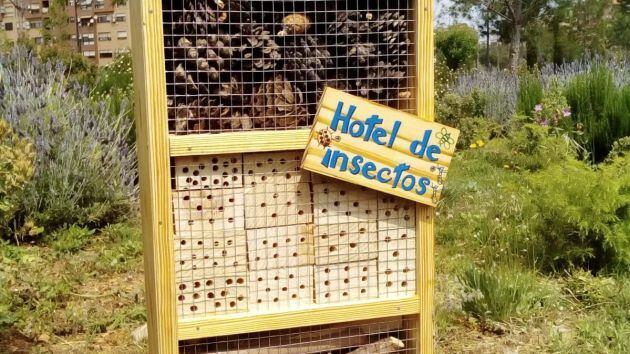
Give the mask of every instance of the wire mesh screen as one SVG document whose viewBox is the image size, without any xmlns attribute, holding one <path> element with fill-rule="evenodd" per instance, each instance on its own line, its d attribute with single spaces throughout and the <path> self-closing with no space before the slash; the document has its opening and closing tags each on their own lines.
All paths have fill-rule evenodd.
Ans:
<svg viewBox="0 0 630 354">
<path fill-rule="evenodd" d="M 409 296 L 415 294 L 415 203 L 300 170 L 302 151 L 261 153 L 173 158 L 172 176 L 178 316 L 182 318 L 242 312 L 258 313 L 364 300 Z"/>
<path fill-rule="evenodd" d="M 284 330 L 253 333 L 209 338 L 194 341 L 180 342 L 180 353 L 185 354 L 219 353 L 226 354 L 270 353 L 277 354 L 343 354 L 348 353 L 359 354 L 416 353 L 416 334 L 418 330 L 416 323 L 411 317 L 391 317 L 383 319 L 306 327 Z"/>
<path fill-rule="evenodd" d="M 415 75 L 412 42 L 414 35 L 413 11 L 414 1 L 408 0 L 163 0 L 166 71 L 170 133 L 181 134 L 251 130 L 270 130 L 293 129 L 311 125 L 323 87 L 329 86 L 413 113 L 413 98 L 415 91 Z"/>
</svg>

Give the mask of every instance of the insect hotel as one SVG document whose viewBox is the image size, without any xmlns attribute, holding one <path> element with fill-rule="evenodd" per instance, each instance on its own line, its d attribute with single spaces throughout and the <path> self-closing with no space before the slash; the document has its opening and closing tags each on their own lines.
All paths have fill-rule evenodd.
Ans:
<svg viewBox="0 0 630 354">
<path fill-rule="evenodd" d="M 345 142 L 331 129 L 313 127 L 328 109 L 321 99 L 345 94 L 405 114 L 407 121 L 433 120 L 433 1 L 379 0 L 347 1 L 337 0 L 131 0 L 142 218 L 144 238 L 150 353 L 431 353 L 433 344 L 433 205 L 430 193 L 425 204 L 307 169 L 309 147 L 332 148 Z"/>
</svg>

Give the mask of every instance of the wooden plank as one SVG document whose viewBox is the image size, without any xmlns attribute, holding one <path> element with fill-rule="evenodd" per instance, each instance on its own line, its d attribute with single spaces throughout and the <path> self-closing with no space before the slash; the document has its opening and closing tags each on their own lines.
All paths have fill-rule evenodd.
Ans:
<svg viewBox="0 0 630 354">
<path fill-rule="evenodd" d="M 279 131 L 261 131 L 233 132 L 217 134 L 173 135 L 169 137 L 171 156 L 181 156 L 204 155 L 259 152 L 268 151 L 276 151 L 299 150 L 304 149 L 307 143 L 310 133 L 310 129 L 307 128 L 303 129 Z"/>
<path fill-rule="evenodd" d="M 418 331 L 417 342 L 418 353 L 425 354 L 432 354 L 434 350 L 434 328 L 433 324 L 434 306 L 435 268 L 434 263 L 434 208 L 424 205 L 418 205 L 416 217 L 417 227 L 416 265 L 417 293 L 420 299 L 420 313 L 418 321 Z M 416 61 L 418 97 L 417 102 L 417 111 L 418 115 L 428 120 L 434 120 L 435 109 L 434 104 L 434 31 L 433 27 L 434 19 L 433 13 L 434 5 L 433 0 L 417 0 L 416 12 L 416 40 L 417 56 Z"/>
<path fill-rule="evenodd" d="M 313 205 L 315 221 L 315 225 L 358 223 L 359 222 L 376 221 L 378 204 L 376 192 L 367 188 L 332 179 L 325 183 L 318 183 L 313 185 Z"/>
<path fill-rule="evenodd" d="M 209 233 L 217 231 L 228 230 L 244 230 L 245 225 L 244 204 L 244 192 L 243 188 L 237 188 L 233 189 L 210 189 L 177 191 L 173 192 L 173 196 L 175 231 L 176 234 L 182 234 L 177 237 L 184 237 L 191 232 L 205 232 Z"/>
<path fill-rule="evenodd" d="M 143 234 L 144 252 L 146 300 L 148 316 L 148 345 L 151 353 L 165 354 L 176 353 L 178 349 L 177 335 L 172 234 L 172 223 L 170 187 L 166 90 L 163 39 L 161 1 L 157 0 L 130 1 L 130 15 L 133 62 L 137 147 L 139 164 L 140 204 Z"/>
<path fill-rule="evenodd" d="M 417 297 L 407 298 L 363 301 L 357 302 L 348 302 L 323 306 L 315 305 L 296 310 L 251 315 L 246 313 L 207 317 L 202 319 L 183 319 L 179 321 L 178 330 L 180 340 L 203 338 L 207 337 L 283 329 L 298 327 L 382 318 L 402 315 L 417 314 L 420 310 L 420 303 Z"/>
<path fill-rule="evenodd" d="M 228 231 L 206 232 L 189 232 L 182 236 L 176 233 L 174 243 L 175 270 L 177 281 L 193 281 L 204 278 L 211 274 L 219 275 L 232 274 L 236 272 L 245 272 L 247 268 L 247 250 L 245 230 L 229 230 Z"/>
</svg>

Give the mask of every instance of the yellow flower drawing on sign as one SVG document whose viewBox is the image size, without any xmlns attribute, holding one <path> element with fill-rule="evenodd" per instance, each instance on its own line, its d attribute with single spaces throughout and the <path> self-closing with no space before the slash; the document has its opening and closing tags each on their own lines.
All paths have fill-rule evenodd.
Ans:
<svg viewBox="0 0 630 354">
<path fill-rule="evenodd" d="M 441 131 L 436 134 L 436 136 L 438 139 L 438 144 L 442 147 L 448 149 L 455 143 L 454 139 L 451 137 L 451 133 L 450 133 L 445 129 L 447 128 L 442 128 Z"/>
</svg>

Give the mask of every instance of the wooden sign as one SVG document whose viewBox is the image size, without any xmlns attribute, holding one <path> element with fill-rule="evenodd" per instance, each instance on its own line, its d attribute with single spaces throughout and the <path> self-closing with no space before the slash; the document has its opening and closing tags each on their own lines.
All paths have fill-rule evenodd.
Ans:
<svg viewBox="0 0 630 354">
<path fill-rule="evenodd" d="M 422 120 L 413 115 L 396 110 L 328 87 L 323 94 L 302 163 L 304 169 L 432 206 L 436 205 L 439 200 L 449 165 L 451 161 L 459 134 L 458 130 L 436 123 Z"/>
</svg>

